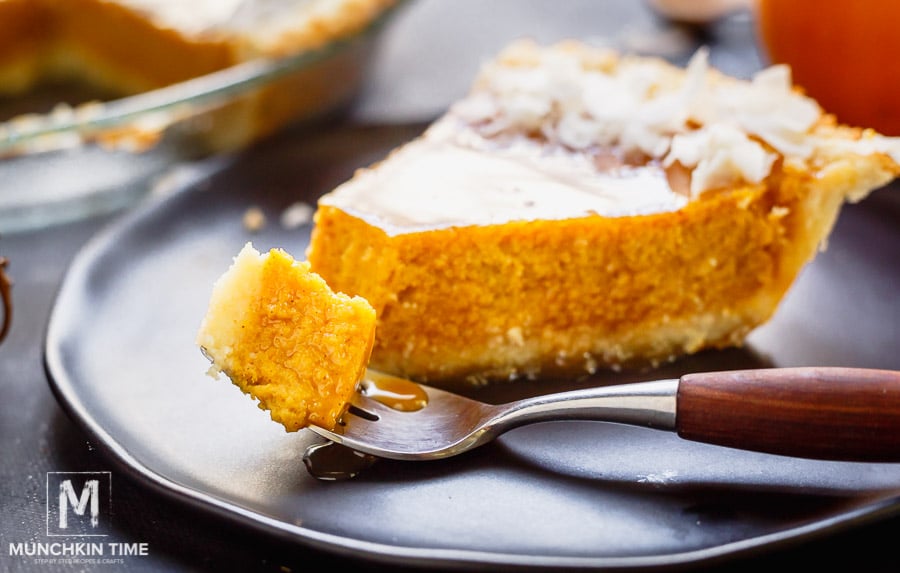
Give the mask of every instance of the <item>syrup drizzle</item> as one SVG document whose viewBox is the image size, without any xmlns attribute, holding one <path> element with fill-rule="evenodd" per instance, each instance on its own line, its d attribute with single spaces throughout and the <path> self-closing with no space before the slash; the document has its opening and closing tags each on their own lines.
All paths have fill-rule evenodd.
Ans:
<svg viewBox="0 0 900 573">
<path fill-rule="evenodd" d="M 362 394 L 388 407 L 399 411 L 410 412 L 420 410 L 428 404 L 428 395 L 421 386 L 411 381 L 378 372 L 368 371 L 360 386 Z"/>
<path fill-rule="evenodd" d="M 310 445 L 304 453 L 303 460 L 308 471 L 313 477 L 325 481 L 335 481 L 353 478 L 376 462 L 379 458 L 375 456 L 357 451 L 335 442 L 327 441 Z M 399 411 L 410 412 L 424 408 L 428 402 L 428 395 L 421 386 L 411 381 L 378 372 L 368 371 L 365 377 L 360 384 L 360 393 L 388 407 Z"/>
</svg>

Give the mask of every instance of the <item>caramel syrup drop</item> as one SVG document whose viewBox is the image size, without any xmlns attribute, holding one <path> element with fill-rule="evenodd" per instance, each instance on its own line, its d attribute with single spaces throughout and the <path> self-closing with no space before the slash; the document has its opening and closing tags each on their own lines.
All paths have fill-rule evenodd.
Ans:
<svg viewBox="0 0 900 573">
<path fill-rule="evenodd" d="M 368 371 L 360 386 L 362 394 L 392 409 L 408 412 L 420 410 L 428 404 L 428 395 L 422 387 L 414 382 L 378 372 Z"/>
<path fill-rule="evenodd" d="M 311 445 L 305 451 L 303 461 L 309 473 L 315 478 L 326 481 L 334 481 L 352 478 L 375 463 L 378 457 L 353 450 L 340 444 L 328 441 Z M 378 372 L 368 371 L 360 384 L 360 391 L 366 396 L 388 407 L 399 411 L 410 412 L 423 409 L 428 404 L 428 395 L 421 386 L 411 381 Z"/>
</svg>

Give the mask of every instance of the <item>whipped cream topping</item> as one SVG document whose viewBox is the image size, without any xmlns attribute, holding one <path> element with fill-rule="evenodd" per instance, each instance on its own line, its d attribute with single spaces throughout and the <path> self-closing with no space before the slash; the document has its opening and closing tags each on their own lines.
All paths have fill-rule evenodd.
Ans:
<svg viewBox="0 0 900 573">
<path fill-rule="evenodd" d="M 217 29 L 229 28 L 236 19 L 236 15 L 249 9 L 255 2 L 251 0 L 193 0 L 189 2 L 182 0 L 120 0 L 121 4 L 153 18 L 158 25 L 190 33 L 197 33 L 213 31 Z M 303 2 L 308 0 L 299 0 Z"/>
<path fill-rule="evenodd" d="M 392 2 L 370 2 L 351 0 L 118 0 L 124 5 L 151 18 L 158 26 L 173 29 L 186 34 L 244 34 L 261 44 L 276 43 L 278 38 L 285 34 L 292 34 L 306 25 L 313 26 L 315 34 L 327 33 L 339 30 L 342 24 L 350 25 L 351 20 L 369 21 L 378 11 Z"/>
<path fill-rule="evenodd" d="M 500 57 L 484 66 L 472 92 L 450 111 L 489 137 L 518 133 L 538 136 L 576 150 L 613 146 L 660 160 L 667 166 L 676 162 L 692 170 L 691 195 L 741 182 L 760 183 L 769 173 L 778 155 L 805 160 L 832 143 L 828 138 L 815 136 L 813 129 L 824 113 L 816 102 L 793 88 L 789 67 L 780 64 L 760 71 L 749 81 L 728 77 L 709 67 L 707 50 L 698 50 L 684 71 L 655 58 L 621 57 L 611 52 L 587 54 L 564 44 L 543 48 L 523 41 L 508 48 Z M 900 139 L 879 137 L 843 143 L 843 150 L 861 154 L 885 153 L 900 164 Z"/>
<path fill-rule="evenodd" d="M 353 178 L 320 200 L 321 205 L 332 205 L 395 234 L 455 226 L 502 224 L 513 221 L 554 220 L 591 216 L 620 217 L 675 211 L 709 190 L 764 182 L 779 158 L 808 162 L 848 154 L 887 154 L 900 164 L 900 140 L 865 131 L 858 139 L 846 132 L 839 135 L 821 128 L 822 111 L 816 102 L 794 90 L 787 66 L 769 67 L 748 80 L 733 79 L 710 68 L 706 50 L 698 51 L 684 70 L 654 58 L 620 57 L 616 53 L 559 45 L 544 49 L 530 43 L 518 43 L 485 66 L 469 95 L 458 102 L 419 138 L 403 146 L 373 168 L 359 170 Z"/>
<path fill-rule="evenodd" d="M 539 141 L 517 138 L 500 143 L 480 135 L 448 116 L 434 124 L 423 136 L 398 149 L 374 168 L 361 169 L 353 178 L 320 199 L 320 204 L 335 206 L 395 234 L 456 226 L 503 224 L 512 221 L 557 220 L 599 215 L 610 217 L 639 215 L 678 210 L 687 203 L 688 198 L 671 190 L 663 167 L 657 163 L 638 166 L 621 165 L 615 169 L 598 171 L 591 155 L 558 147 L 552 148 Z"/>
</svg>

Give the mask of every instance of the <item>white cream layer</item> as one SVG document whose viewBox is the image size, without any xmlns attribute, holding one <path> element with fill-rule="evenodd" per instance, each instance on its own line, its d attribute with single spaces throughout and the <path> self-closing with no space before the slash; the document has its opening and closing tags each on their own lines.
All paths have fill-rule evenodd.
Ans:
<svg viewBox="0 0 900 573">
<path fill-rule="evenodd" d="M 380 164 L 360 171 L 350 180 L 322 198 L 319 203 L 336 207 L 396 234 L 446 227 L 501 224 L 513 221 L 558 220 L 597 215 L 611 217 L 630 216 L 677 210 L 687 203 L 687 198 L 672 191 L 661 166 L 654 164 L 638 167 L 623 167 L 607 172 L 598 170 L 589 154 L 559 148 L 549 149 L 546 145 L 522 138 L 505 144 L 490 141 L 452 124 L 453 117 L 436 124 L 422 137 L 398 149 Z"/>
<path fill-rule="evenodd" d="M 244 33 L 263 38 L 297 29 L 314 18 L 330 18 L 350 4 L 344 0 L 118 0 L 124 5 L 147 16 L 160 27 L 173 29 L 186 34 Z"/>
</svg>

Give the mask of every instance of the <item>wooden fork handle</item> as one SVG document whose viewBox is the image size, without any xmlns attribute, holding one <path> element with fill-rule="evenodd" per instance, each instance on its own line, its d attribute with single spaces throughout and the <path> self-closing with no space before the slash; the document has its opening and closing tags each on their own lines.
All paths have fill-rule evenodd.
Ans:
<svg viewBox="0 0 900 573">
<path fill-rule="evenodd" d="M 900 371 L 848 368 L 777 368 L 688 374 L 679 379 L 676 401 L 675 432 L 684 439 L 776 454 L 819 459 L 876 462 L 900 462 Z"/>
</svg>

